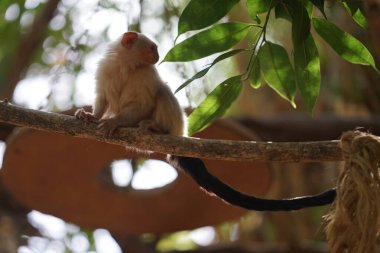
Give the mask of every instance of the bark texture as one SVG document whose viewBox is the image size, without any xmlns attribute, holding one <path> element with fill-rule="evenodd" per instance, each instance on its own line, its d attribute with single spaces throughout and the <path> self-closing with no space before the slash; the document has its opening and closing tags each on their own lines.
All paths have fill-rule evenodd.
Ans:
<svg viewBox="0 0 380 253">
<path fill-rule="evenodd" d="M 339 161 L 343 159 L 338 140 L 313 142 L 283 142 L 279 143 L 246 141 L 214 140 L 145 133 L 136 128 L 126 128 L 120 129 L 110 138 L 106 138 L 101 131 L 97 129 L 97 124 L 93 122 L 86 122 L 79 120 L 72 116 L 27 109 L 15 106 L 5 102 L 0 102 L 0 121 L 11 124 L 78 137 L 92 139 L 118 145 L 130 146 L 138 149 L 154 151 L 160 153 L 192 157 L 207 158 L 235 161 L 249 161 L 256 160 L 286 162 L 306 162 L 329 161 Z"/>
</svg>

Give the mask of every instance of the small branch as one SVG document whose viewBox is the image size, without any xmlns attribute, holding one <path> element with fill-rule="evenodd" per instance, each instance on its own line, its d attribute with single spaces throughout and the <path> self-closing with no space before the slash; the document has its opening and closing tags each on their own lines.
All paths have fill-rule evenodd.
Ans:
<svg viewBox="0 0 380 253">
<path fill-rule="evenodd" d="M 27 33 L 23 36 L 20 42 L 19 48 L 10 64 L 9 72 L 6 77 L 5 86 L 2 92 L 2 96 L 10 99 L 12 98 L 15 87 L 22 77 L 24 71 L 29 65 L 32 58 L 34 54 L 44 37 L 44 34 L 49 23 L 54 16 L 55 13 L 60 2 L 60 0 L 49 0 L 42 11 L 35 19 L 32 25 L 29 29 Z"/>
<path fill-rule="evenodd" d="M 132 146 L 139 149 L 155 151 L 159 153 L 193 157 L 235 161 L 250 161 L 255 160 L 289 162 L 309 162 L 332 161 L 338 161 L 342 160 L 342 154 L 339 145 L 340 141 L 300 142 L 285 142 L 277 143 L 246 141 L 216 140 L 181 137 L 178 136 L 143 133 L 136 128 L 127 128 L 121 129 L 111 138 L 105 138 L 100 130 L 97 129 L 97 124 L 92 122 L 84 122 L 72 116 L 45 112 L 18 107 L 5 102 L 0 102 L 0 122 L 5 122 L 10 124 L 77 137 L 92 139 L 113 144 L 127 146 Z"/>
</svg>

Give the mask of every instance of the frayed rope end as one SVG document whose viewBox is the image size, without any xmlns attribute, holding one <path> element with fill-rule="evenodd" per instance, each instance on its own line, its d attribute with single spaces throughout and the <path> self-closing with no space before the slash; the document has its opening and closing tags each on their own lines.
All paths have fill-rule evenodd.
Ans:
<svg viewBox="0 0 380 253">
<path fill-rule="evenodd" d="M 341 147 L 345 161 L 344 168 L 341 170 L 337 185 L 337 196 L 335 201 L 329 214 L 324 217 L 326 222 L 326 235 L 331 253 L 376 253 L 376 240 L 380 231 L 380 181 L 379 173 L 380 151 L 380 139 L 376 136 L 358 131 L 348 131 L 343 134 L 341 138 Z"/>
</svg>

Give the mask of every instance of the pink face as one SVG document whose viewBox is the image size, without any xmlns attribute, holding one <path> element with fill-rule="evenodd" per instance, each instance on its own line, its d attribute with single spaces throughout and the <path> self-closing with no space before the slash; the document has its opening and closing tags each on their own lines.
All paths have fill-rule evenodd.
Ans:
<svg viewBox="0 0 380 253">
<path fill-rule="evenodd" d="M 128 32 L 123 35 L 121 42 L 124 48 L 129 49 L 136 48 L 133 50 L 138 50 L 139 55 L 139 59 L 144 63 L 149 64 L 154 64 L 158 62 L 159 58 L 159 56 L 156 44 L 148 39 L 144 36 L 139 37 L 138 33 L 134 32 Z"/>
<path fill-rule="evenodd" d="M 141 59 L 143 59 L 143 61 L 149 64 L 153 64 L 157 63 L 159 59 L 159 55 L 157 50 L 157 46 L 153 43 L 150 43 L 146 45 L 145 44 L 143 50 L 141 50 Z"/>
</svg>

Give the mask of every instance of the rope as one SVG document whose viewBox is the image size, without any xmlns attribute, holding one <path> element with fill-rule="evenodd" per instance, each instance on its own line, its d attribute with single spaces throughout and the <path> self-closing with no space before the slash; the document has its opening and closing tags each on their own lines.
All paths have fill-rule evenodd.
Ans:
<svg viewBox="0 0 380 253">
<path fill-rule="evenodd" d="M 332 253 L 376 253 L 376 240 L 380 231 L 380 182 L 379 173 L 380 151 L 380 139 L 370 134 L 357 131 L 350 131 L 343 134 L 341 140 L 341 148 L 344 156 L 345 164 L 343 169 L 341 170 L 337 185 L 337 196 L 330 213 L 325 216 L 326 226 L 326 234 L 329 246 Z"/>
</svg>

